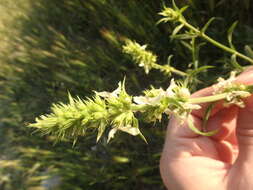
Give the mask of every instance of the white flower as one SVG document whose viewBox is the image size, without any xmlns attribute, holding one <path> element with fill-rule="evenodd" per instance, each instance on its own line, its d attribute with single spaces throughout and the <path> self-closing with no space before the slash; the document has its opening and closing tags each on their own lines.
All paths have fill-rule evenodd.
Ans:
<svg viewBox="0 0 253 190">
<path fill-rule="evenodd" d="M 151 105 L 155 106 L 153 105 L 158 105 L 160 102 L 163 97 L 164 99 L 163 95 L 158 95 L 157 97 L 153 97 L 139 96 L 134 97 L 133 100 L 136 104 L 143 105 Z"/>
<path fill-rule="evenodd" d="M 241 100 L 251 95 L 249 92 L 245 91 L 246 87 L 245 85 L 235 83 L 235 80 L 236 72 L 232 71 L 234 72 L 231 72 L 229 79 L 225 80 L 226 79 L 220 78 L 219 77 L 218 82 L 215 86 L 214 84 L 213 86 L 214 91 L 213 94 L 227 93 L 227 95 L 225 99 L 227 101 L 223 104 L 226 106 L 230 106 L 228 105 L 234 104 L 242 108 L 245 106 L 243 101 Z"/>
<path fill-rule="evenodd" d="M 190 93 L 189 89 L 188 89 L 185 87 L 181 87 L 178 92 L 178 96 L 180 97 L 189 98 L 190 97 Z"/>
<path fill-rule="evenodd" d="M 188 116 L 192 110 L 201 108 L 199 105 L 190 103 L 189 104 L 188 100 L 190 97 L 190 92 L 187 88 L 182 85 L 179 85 L 172 79 L 169 87 L 168 87 L 165 92 L 163 89 L 155 89 L 151 90 L 146 93 L 146 96 L 142 96 L 134 97 L 133 100 L 136 103 L 140 105 L 146 105 L 157 106 L 161 105 L 161 107 L 157 109 L 164 109 L 162 112 L 168 115 L 173 114 L 182 121 L 184 121 Z M 164 101 L 162 100 L 169 101 L 165 104 L 168 108 L 163 108 L 164 105 L 163 106 Z"/>
<path fill-rule="evenodd" d="M 214 85 L 213 86 L 213 90 L 214 88 L 213 94 L 216 94 L 221 93 L 226 89 L 233 87 L 235 85 L 234 80 L 235 82 L 236 72 L 234 71 L 232 71 L 229 78 L 226 81 L 225 79 L 220 77 L 219 79 L 218 77 L 218 83 Z"/>
<path fill-rule="evenodd" d="M 183 86 L 177 85 L 175 81 L 173 80 L 175 79 L 172 79 L 170 85 L 167 89 L 166 92 L 166 96 L 169 97 L 173 97 L 188 98 L 190 97 L 190 93 L 189 89 Z"/>
<path fill-rule="evenodd" d="M 133 101 L 137 104 L 142 105 L 152 105 L 154 106 L 159 104 L 161 100 L 165 97 L 165 91 L 161 88 L 157 89 L 155 89 L 151 90 L 146 93 L 146 96 L 139 96 L 133 97 Z"/>
<path fill-rule="evenodd" d="M 245 106 L 244 101 L 243 103 L 242 98 L 245 98 L 251 95 L 249 92 L 243 91 L 231 91 L 233 92 L 229 92 L 226 98 L 227 103 L 226 101 L 225 106 L 227 106 L 231 104 L 234 104 L 242 108 L 246 107 Z"/>
<path fill-rule="evenodd" d="M 167 97 L 171 97 L 175 96 L 175 92 L 174 91 L 176 87 L 177 89 L 177 86 L 174 80 L 175 79 L 172 79 L 169 87 L 167 88 L 165 96 L 166 94 Z"/>
</svg>

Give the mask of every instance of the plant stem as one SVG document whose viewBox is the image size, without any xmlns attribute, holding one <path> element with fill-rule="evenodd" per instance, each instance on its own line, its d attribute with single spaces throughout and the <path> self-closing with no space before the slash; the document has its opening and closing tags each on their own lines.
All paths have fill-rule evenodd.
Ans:
<svg viewBox="0 0 253 190">
<path fill-rule="evenodd" d="M 166 73 L 172 73 L 170 72 L 177 74 L 181 76 L 185 76 L 188 75 L 184 72 L 176 69 L 175 68 L 168 65 L 165 65 L 153 64 L 152 68 L 154 68 Z"/>
<path fill-rule="evenodd" d="M 213 102 L 224 99 L 228 96 L 228 92 L 224 93 L 223 93 L 215 95 L 202 97 L 196 98 L 191 98 L 189 99 L 189 103 L 199 104 L 200 103 L 204 103 Z M 253 85 L 250 85 L 246 86 L 246 87 L 245 91 L 251 93 L 252 95 L 253 91 Z"/>
<path fill-rule="evenodd" d="M 195 98 L 191 98 L 189 99 L 189 103 L 197 104 L 202 103 L 214 102 L 220 100 L 225 99 L 227 97 L 228 93 L 221 93 L 223 94 L 219 94 L 210 96 Z"/>
<path fill-rule="evenodd" d="M 215 46 L 228 52 L 232 54 L 234 54 L 239 57 L 251 63 L 252 65 L 253 63 L 253 59 L 250 58 L 242 54 L 234 49 L 228 47 L 222 44 L 211 38 L 204 33 L 202 32 L 198 29 L 187 22 L 184 18 L 180 18 L 179 21 L 180 23 L 184 24 L 184 26 L 191 30 L 195 32 L 201 37 Z"/>
</svg>

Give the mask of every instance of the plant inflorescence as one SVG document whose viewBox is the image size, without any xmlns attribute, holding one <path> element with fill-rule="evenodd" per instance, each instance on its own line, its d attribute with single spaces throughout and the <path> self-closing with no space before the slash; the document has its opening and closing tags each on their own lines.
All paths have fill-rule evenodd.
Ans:
<svg viewBox="0 0 253 190">
<path fill-rule="evenodd" d="M 192 110 L 201 108 L 199 103 L 215 102 L 219 100 L 224 100 L 225 105 L 235 104 L 240 107 L 244 106 L 242 99 L 251 95 L 253 91 L 252 86 L 235 83 L 235 79 L 236 71 L 232 72 L 230 78 L 226 80 L 220 77 L 217 84 L 213 85 L 214 91 L 213 95 L 204 97 L 192 98 L 188 87 L 189 73 L 181 71 L 173 67 L 169 64 L 161 65 L 157 63 L 157 56 L 147 49 L 147 45 L 141 45 L 135 41 L 127 40 L 123 48 L 123 52 L 129 55 L 136 64 L 143 68 L 147 74 L 153 69 L 157 69 L 167 75 L 176 74 L 182 77 L 186 81 L 182 82 L 171 79 L 169 87 L 165 90 L 161 88 L 153 88 L 143 91 L 142 95 L 138 96 L 132 96 L 128 94 L 125 88 L 125 80 L 119 83 L 117 89 L 112 92 L 95 92 L 94 97 L 85 99 L 73 98 L 69 93 L 69 104 L 59 103 L 52 105 L 52 113 L 36 118 L 36 122 L 28 125 L 35 128 L 44 135 L 51 134 L 57 136 L 59 140 L 66 138 L 73 138 L 75 142 L 79 136 L 83 136 L 91 132 L 97 131 L 97 142 L 105 132 L 108 131 L 108 142 L 113 138 L 116 132 L 121 131 L 135 136 L 139 136 L 146 141 L 139 128 L 139 122 L 137 117 L 141 117 L 146 122 L 153 122 L 160 121 L 163 115 L 169 115 L 173 114 L 183 122 L 188 122 L 188 126 L 194 131 L 199 134 L 209 136 L 214 134 L 218 131 L 212 131 L 208 132 L 195 128 L 188 116 Z M 243 71 L 243 67 L 237 62 L 237 57 L 249 63 L 253 63 L 253 59 L 237 51 L 232 42 L 232 36 L 236 23 L 233 24 L 228 31 L 228 46 L 222 44 L 206 35 L 206 31 L 214 18 L 212 18 L 200 29 L 190 24 L 182 14 L 188 8 L 186 7 L 179 9 L 173 0 L 172 7 L 166 7 L 159 13 L 162 17 L 158 23 L 167 22 L 171 22 L 176 24 L 170 38 L 182 40 L 188 39 L 194 42 L 195 38 L 200 38 L 223 50 L 231 55 L 231 63 L 237 72 Z M 208 112 L 204 119 L 208 120 Z M 169 63 L 171 59 L 173 56 L 169 56 Z"/>
</svg>

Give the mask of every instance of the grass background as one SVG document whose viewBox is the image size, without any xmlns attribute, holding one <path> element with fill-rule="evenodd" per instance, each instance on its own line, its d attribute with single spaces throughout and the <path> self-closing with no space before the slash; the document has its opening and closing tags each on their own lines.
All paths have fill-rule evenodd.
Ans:
<svg viewBox="0 0 253 190">
<path fill-rule="evenodd" d="M 159 174 L 159 159 L 163 144 L 166 122 L 155 126 L 142 124 L 142 130 L 149 142 L 148 146 L 138 138 L 120 134 L 108 145 L 105 138 L 96 145 L 95 134 L 85 138 L 80 138 L 76 146 L 72 147 L 72 143 L 67 141 L 53 145 L 54 136 L 41 137 L 25 127 L 28 123 L 33 121 L 36 116 L 50 112 L 50 104 L 60 101 L 67 102 L 67 91 L 82 98 L 92 95 L 92 90 L 100 91 L 105 90 L 109 91 L 116 88 L 118 82 L 126 76 L 127 91 L 135 96 L 150 85 L 166 87 L 170 79 L 163 76 L 159 72 L 153 71 L 147 76 L 141 68 L 132 63 L 130 58 L 122 53 L 121 47 L 125 38 L 133 39 L 142 44 L 149 44 L 148 48 L 156 53 L 159 57 L 158 62 L 164 65 L 170 53 L 174 55 L 172 65 L 181 70 L 188 71 L 192 70 L 191 53 L 178 41 L 170 41 L 169 36 L 173 28 L 172 24 L 156 24 L 160 17 L 157 13 L 161 10 L 163 3 L 169 5 L 170 1 L 144 0 L 132 0 L 126 1 L 107 0 L 0 0 L 0 134 L 0 189 L 7 190 L 17 189 L 22 190 L 56 189 L 63 190 L 97 190 L 115 190 L 119 189 L 126 190 L 155 190 L 164 189 Z M 234 43 L 242 53 L 245 45 L 253 46 L 253 9 L 251 0 L 209 0 L 205 1 L 197 0 L 184 0 L 176 2 L 179 6 L 189 4 L 190 9 L 185 13 L 190 22 L 197 26 L 203 26 L 209 18 L 214 16 L 220 18 L 213 23 L 208 31 L 209 35 L 222 42 L 227 43 L 226 34 L 229 27 L 235 20 L 239 20 L 239 24 L 234 34 Z M 192 91 L 213 83 L 215 79 L 233 69 L 228 63 L 228 55 L 210 45 L 206 45 L 200 49 L 199 66 L 212 65 L 217 67 L 209 71 L 201 73 L 198 77 L 203 82 L 192 86 Z"/>
</svg>

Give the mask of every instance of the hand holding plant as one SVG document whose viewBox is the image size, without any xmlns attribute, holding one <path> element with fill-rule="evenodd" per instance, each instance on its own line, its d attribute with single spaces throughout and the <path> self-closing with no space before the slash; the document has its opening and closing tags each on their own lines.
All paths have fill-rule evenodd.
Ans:
<svg viewBox="0 0 253 190">
<path fill-rule="evenodd" d="M 172 118 L 168 126 L 165 144 L 160 164 L 161 175 L 165 184 L 168 189 L 211 190 L 215 189 L 222 190 L 252 189 L 253 185 L 251 168 L 253 167 L 253 138 L 252 134 L 253 126 L 253 96 L 251 95 L 244 99 L 245 106 L 241 108 L 235 105 L 225 106 L 222 101 L 217 102 L 214 107 L 206 124 L 207 130 L 212 130 L 219 129 L 218 133 L 211 137 L 200 136 L 188 129 L 187 122 L 180 126 L 180 121 L 175 117 Z M 204 104 L 201 109 L 193 111 L 190 115 L 195 126 L 201 130 L 205 113 L 205 108 L 210 105 Z M 236 78 L 234 82 L 249 85 L 253 84 L 253 68 L 250 68 Z M 192 98 L 207 96 L 214 92 L 214 87 L 209 87 L 192 94 Z"/>
</svg>

